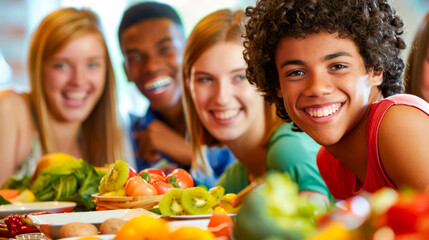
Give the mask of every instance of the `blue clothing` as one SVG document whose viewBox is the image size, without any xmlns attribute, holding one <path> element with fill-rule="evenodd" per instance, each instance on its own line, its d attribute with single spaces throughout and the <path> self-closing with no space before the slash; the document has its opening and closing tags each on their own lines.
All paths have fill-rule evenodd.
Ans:
<svg viewBox="0 0 429 240">
<path fill-rule="evenodd" d="M 226 167 L 235 161 L 235 156 L 231 153 L 229 149 L 225 147 L 223 148 L 211 147 L 213 148 L 207 148 L 206 153 L 207 158 L 214 172 L 217 181 L 217 177 L 221 175 Z M 131 124 L 131 132 L 142 130 L 148 126 L 153 120 L 159 120 L 164 122 L 162 116 L 153 111 L 150 107 L 144 117 L 139 117 L 130 114 Z M 155 166 L 158 163 L 150 163 L 141 158 L 136 157 L 136 166 L 138 171 Z M 168 161 L 168 163 L 173 163 L 178 165 L 178 168 L 182 168 L 189 172 L 191 167 L 176 162 L 164 154 L 160 153 L 164 159 Z M 134 153 L 136 151 L 138 146 L 138 142 L 131 136 Z M 204 179 L 194 179 L 197 186 L 200 182 L 206 186 Z"/>
</svg>

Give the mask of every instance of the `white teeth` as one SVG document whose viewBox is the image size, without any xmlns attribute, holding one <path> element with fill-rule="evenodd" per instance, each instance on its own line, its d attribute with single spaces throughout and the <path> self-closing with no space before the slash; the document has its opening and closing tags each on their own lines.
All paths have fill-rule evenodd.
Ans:
<svg viewBox="0 0 429 240">
<path fill-rule="evenodd" d="M 87 95 L 87 93 L 85 92 L 68 92 L 64 94 L 66 95 L 65 96 L 70 99 L 80 100 L 84 99 Z"/>
<path fill-rule="evenodd" d="M 172 82 L 172 79 L 169 77 L 165 77 L 158 79 L 158 80 L 147 83 L 144 86 L 144 88 L 151 91 L 159 89 L 168 85 Z"/>
<path fill-rule="evenodd" d="M 236 116 L 239 112 L 239 110 L 237 109 L 233 110 L 219 111 L 213 111 L 215 118 L 222 120 L 230 119 L 231 118 Z"/>
<path fill-rule="evenodd" d="M 314 108 L 308 108 L 304 110 L 311 116 L 314 117 L 325 117 L 330 115 L 338 111 L 341 106 L 341 104 L 335 104 L 325 107 L 316 109 Z"/>
</svg>

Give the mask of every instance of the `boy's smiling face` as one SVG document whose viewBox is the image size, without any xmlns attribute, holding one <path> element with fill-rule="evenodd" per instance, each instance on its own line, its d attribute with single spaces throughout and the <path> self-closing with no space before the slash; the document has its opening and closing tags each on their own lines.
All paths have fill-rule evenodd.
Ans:
<svg viewBox="0 0 429 240">
<path fill-rule="evenodd" d="M 377 87 L 382 81 L 382 73 L 376 74 L 366 70 L 363 60 L 355 43 L 349 39 L 339 38 L 337 33 L 333 34 L 321 32 L 316 34 L 312 34 L 303 39 L 299 39 L 287 37 L 280 41 L 275 57 L 275 61 L 279 76 L 280 86 L 278 90 L 278 96 L 282 98 L 288 114 L 295 123 L 321 145 L 328 146 L 338 143 L 342 138 L 353 130 L 361 120 L 371 103 L 378 99 L 380 92 Z"/>
</svg>

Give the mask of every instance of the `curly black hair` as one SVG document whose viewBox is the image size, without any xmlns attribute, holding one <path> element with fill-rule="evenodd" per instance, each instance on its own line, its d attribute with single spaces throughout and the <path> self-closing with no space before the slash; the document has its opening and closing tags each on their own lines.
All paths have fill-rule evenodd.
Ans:
<svg viewBox="0 0 429 240">
<path fill-rule="evenodd" d="M 263 94 L 267 101 L 275 103 L 277 108 L 277 115 L 287 122 L 291 121 L 285 109 L 282 98 L 277 97 L 277 89 L 280 89 L 278 74 L 275 63 L 275 56 L 278 45 L 282 39 L 286 37 L 305 38 L 306 35 L 325 31 L 329 33 L 338 33 L 341 38 L 348 38 L 355 42 L 360 52 L 367 70 L 372 69 L 376 72 L 383 71 L 383 82 L 379 87 L 384 97 L 403 92 L 404 86 L 403 79 L 404 61 L 401 57 L 401 51 L 407 47 L 402 35 L 404 31 L 404 22 L 387 0 L 259 0 L 254 7 L 247 7 L 245 12 L 249 19 L 246 25 L 244 57 L 248 66 L 246 73 L 247 78 L 250 83 L 256 85 Z"/>
</svg>

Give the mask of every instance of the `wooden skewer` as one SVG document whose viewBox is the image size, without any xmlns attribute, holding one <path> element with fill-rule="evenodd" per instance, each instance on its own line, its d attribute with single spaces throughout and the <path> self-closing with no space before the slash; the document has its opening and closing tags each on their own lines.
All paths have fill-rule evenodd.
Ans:
<svg viewBox="0 0 429 240">
<path fill-rule="evenodd" d="M 255 189 L 257 188 L 264 183 L 264 182 L 263 178 L 258 178 L 253 181 L 246 187 L 236 195 L 237 196 L 229 201 L 228 200 L 228 204 L 234 208 L 238 206 L 245 198 L 247 195 Z M 222 197 L 221 202 L 221 204 L 226 202 Z"/>
</svg>

